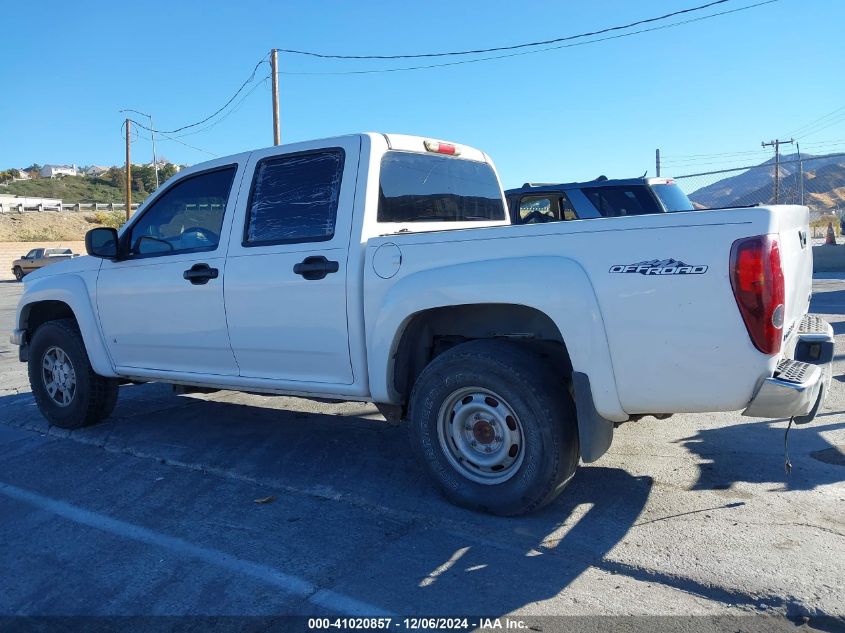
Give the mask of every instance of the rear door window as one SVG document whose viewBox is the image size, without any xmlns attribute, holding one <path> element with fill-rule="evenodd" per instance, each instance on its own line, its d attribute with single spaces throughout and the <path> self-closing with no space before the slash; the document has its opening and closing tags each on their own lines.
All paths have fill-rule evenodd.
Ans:
<svg viewBox="0 0 845 633">
<path fill-rule="evenodd" d="M 251 196 L 248 205 L 247 220 L 243 245 L 247 247 L 288 243 L 326 241 L 334 237 L 344 160 L 344 153 L 341 148 L 322 151 L 287 155 L 263 159 L 256 167 Z"/>
<path fill-rule="evenodd" d="M 382 158 L 377 218 L 378 222 L 451 222 L 505 220 L 505 207 L 498 181 L 492 168 L 486 163 L 443 156 L 390 151 Z"/>
<path fill-rule="evenodd" d="M 603 217 L 614 217 L 658 213 L 662 212 L 655 198 L 648 190 L 647 186 L 610 186 L 602 187 L 583 188 L 582 191 Z"/>
</svg>

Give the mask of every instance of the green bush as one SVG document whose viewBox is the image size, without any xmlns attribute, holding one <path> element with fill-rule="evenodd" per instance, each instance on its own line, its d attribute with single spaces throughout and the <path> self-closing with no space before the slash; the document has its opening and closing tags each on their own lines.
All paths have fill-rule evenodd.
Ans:
<svg viewBox="0 0 845 633">
<path fill-rule="evenodd" d="M 119 210 L 112 211 L 97 211 L 89 221 L 100 226 L 111 227 L 117 229 L 121 227 L 126 221 L 125 211 Z"/>
</svg>

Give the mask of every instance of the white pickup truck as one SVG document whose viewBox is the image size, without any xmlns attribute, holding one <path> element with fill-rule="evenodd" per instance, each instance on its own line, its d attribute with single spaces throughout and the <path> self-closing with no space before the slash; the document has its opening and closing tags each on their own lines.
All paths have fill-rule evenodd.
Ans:
<svg viewBox="0 0 845 633">
<path fill-rule="evenodd" d="M 191 388 L 235 390 L 376 403 L 389 421 L 407 420 L 413 450 L 448 498 L 461 505 L 505 515 L 529 512 L 553 500 L 572 477 L 580 460 L 595 461 L 609 448 L 615 425 L 647 415 L 739 410 L 750 416 L 812 418 L 826 395 L 833 352 L 832 327 L 807 313 L 811 290 L 812 253 L 807 243 L 808 210 L 798 206 L 758 207 L 510 226 L 498 177 L 488 156 L 472 147 L 410 136 L 369 133 L 263 149 L 211 161 L 181 172 L 151 197 L 121 230 L 94 228 L 86 238 L 88 255 L 28 275 L 11 340 L 20 346 L 37 404 L 50 423 L 71 429 L 94 423 L 111 414 L 121 382 L 161 381 Z"/>
</svg>

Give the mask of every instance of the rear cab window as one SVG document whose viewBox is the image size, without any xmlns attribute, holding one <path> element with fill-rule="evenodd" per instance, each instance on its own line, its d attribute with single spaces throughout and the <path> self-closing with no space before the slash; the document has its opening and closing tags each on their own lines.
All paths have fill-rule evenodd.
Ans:
<svg viewBox="0 0 845 633">
<path fill-rule="evenodd" d="M 422 154 L 400 151 L 389 151 L 382 157 L 377 218 L 378 223 L 469 222 L 503 221 L 506 217 L 505 205 L 496 175 L 489 163 L 432 154 Z"/>
</svg>

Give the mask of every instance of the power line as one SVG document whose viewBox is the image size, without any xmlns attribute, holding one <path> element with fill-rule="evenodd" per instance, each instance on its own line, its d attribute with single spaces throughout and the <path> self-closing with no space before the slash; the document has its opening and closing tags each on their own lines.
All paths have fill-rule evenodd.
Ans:
<svg viewBox="0 0 845 633">
<path fill-rule="evenodd" d="M 583 42 L 577 42 L 538 49 L 450 62 L 394 68 L 340 71 L 279 71 L 280 75 L 313 76 L 334 76 L 372 74 L 408 71 L 455 66 L 539 53 L 602 42 L 675 27 L 755 8 L 774 3 L 780 0 L 766 0 L 757 3 L 731 10 L 724 11 L 700 17 L 674 23 L 596 39 Z"/>
<path fill-rule="evenodd" d="M 792 131 L 788 136 L 793 136 L 798 133 L 813 127 L 818 123 L 838 113 L 845 111 L 845 106 L 842 106 L 818 118 Z"/>
<path fill-rule="evenodd" d="M 204 133 L 212 129 L 227 119 L 233 114 L 240 110 L 246 100 L 259 88 L 266 84 L 267 80 L 271 78 L 269 74 L 265 76 L 248 91 L 240 99 L 234 106 L 223 114 L 218 118 L 202 128 L 196 129 L 176 135 L 176 138 L 182 138 L 193 135 Z"/>
<path fill-rule="evenodd" d="M 279 52 L 326 59 L 363 60 L 414 59 L 453 56 L 469 55 L 520 49 L 551 44 L 598 35 L 618 30 L 622 30 L 648 23 L 659 21 L 680 15 L 705 9 L 717 5 L 723 4 L 733 0 L 715 0 L 709 3 L 672 12 L 659 16 L 643 19 L 627 24 L 610 27 L 595 31 L 545 40 L 498 47 L 447 52 L 389 55 L 353 55 L 327 54 L 302 50 L 278 48 Z"/>
<path fill-rule="evenodd" d="M 817 133 L 839 124 L 845 121 L 845 111 L 833 119 L 830 119 L 822 125 L 818 125 L 804 132 L 797 137 L 800 139 Z"/>
<path fill-rule="evenodd" d="M 268 55 L 264 55 L 254 67 L 250 75 L 224 105 L 210 115 L 199 121 L 185 125 L 172 130 L 161 130 L 141 124 L 136 121 L 134 123 L 143 129 L 163 135 L 168 134 L 174 134 L 184 130 L 202 125 L 215 117 L 225 110 L 241 93 L 246 87 L 250 83 L 254 80 L 259 67 L 263 64 L 267 62 Z"/>
</svg>

